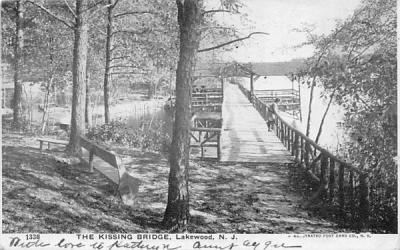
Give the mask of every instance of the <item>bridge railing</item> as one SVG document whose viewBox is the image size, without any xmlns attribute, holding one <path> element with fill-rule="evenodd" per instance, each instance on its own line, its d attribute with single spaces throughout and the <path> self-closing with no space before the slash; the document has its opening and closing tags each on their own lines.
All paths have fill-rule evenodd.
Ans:
<svg viewBox="0 0 400 250">
<path fill-rule="evenodd" d="M 275 132 L 278 137 L 294 157 L 297 164 L 304 169 L 319 186 L 318 190 L 311 199 L 310 202 L 320 199 L 337 208 L 337 215 L 345 221 L 351 218 L 352 223 L 356 224 L 360 222 L 360 226 L 364 227 L 368 225 L 369 214 L 368 185 L 368 173 L 361 170 L 342 160 L 317 144 L 300 131 L 289 124 L 277 112 L 275 122 Z M 253 104 L 262 117 L 266 120 L 267 110 L 268 106 L 256 96 L 251 97 L 250 92 L 239 84 L 239 87 L 242 91 Z"/>
<path fill-rule="evenodd" d="M 267 96 L 268 97 L 274 98 L 281 97 L 285 97 L 287 96 L 292 98 L 295 97 L 299 98 L 299 92 L 298 90 L 290 89 L 275 89 L 273 90 L 255 90 L 254 92 L 256 96 L 261 97 Z"/>
</svg>

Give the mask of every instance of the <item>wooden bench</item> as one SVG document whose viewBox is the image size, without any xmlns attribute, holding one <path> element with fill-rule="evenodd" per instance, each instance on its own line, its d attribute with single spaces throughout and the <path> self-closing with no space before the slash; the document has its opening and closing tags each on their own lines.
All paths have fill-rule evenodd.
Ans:
<svg viewBox="0 0 400 250">
<path fill-rule="evenodd" d="M 89 152 L 89 156 L 87 162 L 89 166 L 90 171 L 93 172 L 93 167 L 95 163 L 96 169 L 108 178 L 118 185 L 116 192 L 118 192 L 124 204 L 129 205 L 133 205 L 135 201 L 136 196 L 139 190 L 140 180 L 132 176 L 127 172 L 125 167 L 121 163 L 120 157 L 113 152 L 106 149 L 100 146 L 84 137 L 80 136 L 80 146 Z M 110 169 L 110 165 L 118 171 L 118 174 L 112 174 L 116 173 Z M 102 160 L 102 161 L 95 160 L 93 156 L 96 156 Z M 83 157 L 82 160 L 87 161 Z"/>
<path fill-rule="evenodd" d="M 43 150 L 43 143 L 48 143 L 48 149 L 50 149 L 50 145 L 52 144 L 67 145 L 68 143 L 68 141 L 64 140 L 60 140 L 49 138 L 40 138 L 36 139 L 40 142 L 40 150 Z"/>
</svg>

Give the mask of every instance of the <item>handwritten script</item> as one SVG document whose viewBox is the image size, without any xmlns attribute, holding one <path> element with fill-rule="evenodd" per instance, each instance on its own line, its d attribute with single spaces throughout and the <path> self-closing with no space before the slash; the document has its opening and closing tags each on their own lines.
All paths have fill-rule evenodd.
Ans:
<svg viewBox="0 0 400 250">
<path fill-rule="evenodd" d="M 129 240 L 101 241 L 81 241 L 77 240 L 73 241 L 64 238 L 58 239 L 52 242 L 43 240 L 39 238 L 34 240 L 27 240 L 16 236 L 10 238 L 9 247 L 12 248 L 25 249 L 23 248 L 40 249 L 92 249 L 105 250 L 128 249 L 153 250 L 167 250 L 190 249 L 203 249 L 226 250 L 244 249 L 253 250 L 285 249 L 292 248 L 302 248 L 302 245 L 290 245 L 284 242 L 277 243 L 269 240 L 263 241 L 252 241 L 248 240 L 240 241 L 237 240 L 233 242 L 231 241 L 215 242 L 209 241 L 196 241 L 192 244 L 190 240 L 183 240 L 180 245 L 177 241 L 145 241 L 141 240 L 135 241 Z"/>
<path fill-rule="evenodd" d="M 224 245 L 220 244 L 213 244 L 203 243 L 199 241 L 196 241 L 193 245 L 193 249 L 211 249 L 224 250 L 241 249 L 258 250 L 277 249 L 296 248 L 300 248 L 303 246 L 299 245 L 288 245 L 285 243 L 274 243 L 271 241 L 260 242 L 254 241 L 245 240 L 242 244 L 229 243 Z"/>
</svg>

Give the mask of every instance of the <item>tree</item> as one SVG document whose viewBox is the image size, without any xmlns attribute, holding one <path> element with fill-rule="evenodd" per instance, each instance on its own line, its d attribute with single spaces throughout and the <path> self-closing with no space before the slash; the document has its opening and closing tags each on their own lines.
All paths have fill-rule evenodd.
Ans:
<svg viewBox="0 0 400 250">
<path fill-rule="evenodd" d="M 81 150 L 80 145 L 80 136 L 84 134 L 85 126 L 85 118 L 84 120 L 85 111 L 86 78 L 86 71 L 88 44 L 88 21 L 87 4 L 85 0 L 76 0 L 76 8 L 75 12 L 76 18 L 74 29 L 74 39 L 73 62 L 73 92 L 72 99 L 71 122 L 71 128 L 69 144 L 67 146 L 67 151 L 72 154 L 80 154 Z"/>
<path fill-rule="evenodd" d="M 169 159 L 170 167 L 168 193 L 168 202 L 164 217 L 163 223 L 172 230 L 181 229 L 185 230 L 189 219 L 189 192 L 188 188 L 189 160 L 189 141 L 190 117 L 191 95 L 191 81 L 195 58 L 199 43 L 199 27 L 201 20 L 202 1 L 192 0 L 186 0 L 183 2 L 177 0 L 180 45 L 178 66 L 176 74 L 176 103 L 175 118 L 171 148 Z"/>
<path fill-rule="evenodd" d="M 30 76 L 30 78 L 41 82 L 41 86 L 44 93 L 43 103 L 40 109 L 43 111 L 41 129 L 44 133 L 48 121 L 50 105 L 51 101 L 55 99 L 56 91 L 58 89 L 64 84 L 64 79 L 67 74 L 70 73 L 71 57 L 72 43 L 64 38 L 66 37 L 70 37 L 71 31 L 58 22 L 51 19 L 47 16 L 43 15 L 38 15 L 32 22 L 32 29 L 25 31 L 29 42 L 26 47 L 25 51 L 26 55 L 25 63 L 27 66 L 25 67 L 24 74 Z"/>
<path fill-rule="evenodd" d="M 168 203 L 164 215 L 163 224 L 167 227 L 174 231 L 186 230 L 190 215 L 189 214 L 189 144 L 191 109 L 191 92 L 193 76 L 193 72 L 195 65 L 197 52 L 205 52 L 220 48 L 250 38 L 253 34 L 264 33 L 260 32 L 255 32 L 245 37 L 225 42 L 215 46 L 199 49 L 199 45 L 201 36 L 201 26 L 204 20 L 204 16 L 210 13 L 227 12 L 237 12 L 240 6 L 236 0 L 231 0 L 221 1 L 222 10 L 204 11 L 203 1 L 199 0 L 177 0 L 176 2 L 178 11 L 177 16 L 179 28 L 179 59 L 176 74 L 176 90 L 175 119 L 173 129 L 173 136 L 169 158 L 170 170 L 168 184 Z"/>
<path fill-rule="evenodd" d="M 12 51 L 2 51 L 3 56 L 7 53 L 11 58 L 13 66 L 14 96 L 13 94 L 13 125 L 17 130 L 21 129 L 22 125 L 23 116 L 22 99 L 22 75 L 24 56 L 23 52 L 24 46 L 24 26 L 25 4 L 25 0 L 18 0 L 13 2 L 11 1 L 6 1 L 2 2 L 2 9 L 11 14 L 9 19 L 14 24 L 7 27 L 15 29 L 9 33 L 14 38 L 12 42 Z M 3 23 L 4 19 L 2 19 L 2 32 L 5 26 Z M 5 47 L 11 44 L 7 43 Z M 7 54 L 6 57 L 7 60 Z"/>
<path fill-rule="evenodd" d="M 104 115 L 105 123 L 109 123 L 109 92 L 110 70 L 110 66 L 112 55 L 112 49 L 113 18 L 113 10 L 118 2 L 119 1 L 108 0 L 107 15 L 106 41 L 105 60 L 104 82 L 103 86 L 104 94 Z"/>
<path fill-rule="evenodd" d="M 23 28 L 23 24 L 24 12 L 25 4 L 23 0 L 16 0 L 16 40 L 14 46 L 14 87 L 13 110 L 13 122 L 16 129 L 20 129 L 22 124 L 21 125 L 22 119 L 22 82 L 20 78 L 20 73 L 22 70 L 22 56 L 24 33 Z"/>
<path fill-rule="evenodd" d="M 342 143 L 344 147 L 339 151 L 340 156 L 344 157 L 354 165 L 368 173 L 369 192 L 371 223 L 377 230 L 382 230 L 386 232 L 397 232 L 396 218 L 397 214 L 396 173 L 397 169 L 394 158 L 397 154 L 397 119 L 388 119 L 381 114 L 397 103 L 397 93 L 396 26 L 396 1 L 372 0 L 363 0 L 360 6 L 349 19 L 337 24 L 335 31 L 331 34 L 320 39 L 321 43 L 316 43 L 316 52 L 311 61 L 321 58 L 319 66 L 309 70 L 306 74 L 317 77 L 325 91 L 325 95 L 331 95 L 336 103 L 342 106 L 346 112 L 344 122 L 346 129 L 347 140 Z"/>
<path fill-rule="evenodd" d="M 63 4 L 57 2 L 51 4 L 55 5 L 59 5 L 73 17 L 74 21 L 71 22 L 70 18 L 65 19 L 65 18 L 52 12 L 44 6 L 38 3 L 31 1 L 27 1 L 40 9 L 51 17 L 67 26 L 75 31 L 74 32 L 73 62 L 72 66 L 73 86 L 71 120 L 71 126 L 70 139 L 66 150 L 71 154 L 81 154 L 80 141 L 80 136 L 84 133 L 85 127 L 85 105 L 86 83 L 86 65 L 88 46 L 88 31 L 89 27 L 88 23 L 89 17 L 93 13 L 93 9 L 103 1 L 96 2 L 91 6 L 88 5 L 87 0 L 75 0 L 75 12 L 67 1 Z"/>
<path fill-rule="evenodd" d="M 48 104 L 51 94 L 51 90 L 57 82 L 58 78 L 66 72 L 69 61 L 64 59 L 69 56 L 65 48 L 69 49 L 68 47 L 69 43 L 61 38 L 65 35 L 65 30 L 56 23 L 45 16 L 39 15 L 36 9 L 29 8 L 27 1 L 6 1 L 2 2 L 2 25 L 3 43 L 2 50 L 3 62 L 7 64 L 12 62 L 14 66 L 13 68 L 14 80 L 16 84 L 14 95 L 14 124 L 19 127 L 24 115 L 24 111 L 27 107 L 28 113 L 32 113 L 32 103 L 28 104 L 28 100 L 24 100 L 22 95 L 23 87 L 23 82 L 27 82 L 42 83 L 44 93 L 44 103 L 41 107 L 43 111 L 42 124 L 42 129 L 44 131 L 48 113 Z M 18 26 L 18 32 L 15 31 Z"/>
</svg>

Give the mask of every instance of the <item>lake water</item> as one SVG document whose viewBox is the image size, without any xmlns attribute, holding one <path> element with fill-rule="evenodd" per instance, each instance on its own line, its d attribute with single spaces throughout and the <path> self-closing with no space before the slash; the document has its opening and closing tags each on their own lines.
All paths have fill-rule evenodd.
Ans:
<svg viewBox="0 0 400 250">
<path fill-rule="evenodd" d="M 116 104 L 110 106 L 110 116 L 111 120 L 122 118 L 128 118 L 128 125 L 133 128 L 140 126 L 140 121 L 144 118 L 150 118 L 158 119 L 159 117 L 164 115 L 163 112 L 164 100 L 148 100 L 142 101 L 138 100 L 124 103 L 120 103 Z M 71 118 L 70 111 L 70 107 L 54 107 L 50 109 L 50 120 L 55 123 L 62 123 L 69 124 Z M 97 105 L 97 106 L 89 108 L 92 116 L 92 126 L 100 125 L 104 123 L 104 105 Z M 37 112 L 38 114 L 35 120 L 39 121 L 42 113 Z"/>
</svg>

